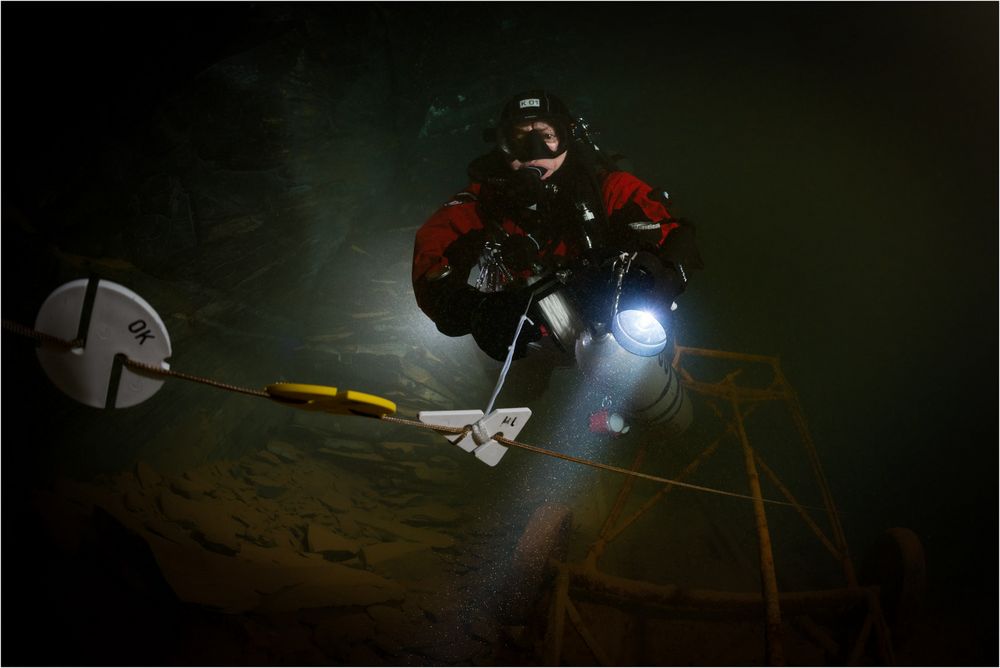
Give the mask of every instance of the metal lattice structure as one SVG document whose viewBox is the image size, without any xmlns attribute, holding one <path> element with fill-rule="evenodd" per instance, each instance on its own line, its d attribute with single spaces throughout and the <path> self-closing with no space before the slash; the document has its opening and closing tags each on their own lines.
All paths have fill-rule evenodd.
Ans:
<svg viewBox="0 0 1000 668">
<path fill-rule="evenodd" d="M 687 390 L 703 399 L 722 423 L 723 433 L 705 446 L 674 478 L 683 481 L 708 464 L 721 448 L 735 446 L 741 453 L 750 494 L 754 497 L 753 512 L 757 540 L 761 586 L 758 592 L 697 589 L 619 577 L 601 570 L 601 560 L 607 549 L 673 491 L 674 485 L 663 486 L 626 516 L 627 501 L 634 503 L 636 477 L 627 478 L 581 563 L 550 561 L 556 573 L 554 590 L 550 598 L 544 648 L 546 664 L 558 665 L 563 657 L 567 618 L 599 665 L 613 665 L 611 655 L 599 640 L 600 633 L 585 622 L 575 601 L 584 600 L 625 610 L 642 609 L 655 616 L 658 609 L 673 616 L 709 612 L 717 618 L 764 620 L 764 660 L 771 666 L 785 663 L 783 616 L 796 616 L 797 626 L 817 646 L 852 665 L 862 660 L 873 638 L 876 659 L 890 666 L 894 660 L 889 628 L 881 608 L 878 588 L 859 585 L 839 516 L 796 393 L 786 379 L 778 358 L 677 346 L 673 364 Z M 778 491 L 837 564 L 842 575 L 842 586 L 808 591 L 779 591 L 770 529 L 761 484 L 762 475 Z M 803 505 L 752 444 L 748 435 L 747 422 L 762 404 L 785 404 L 826 515 L 815 519 L 815 507 Z M 851 614 L 864 620 L 847 645 L 837 642 L 823 626 L 809 621 L 812 615 L 828 618 Z M 706 360 L 731 369 L 719 380 L 700 379 L 694 367 Z M 647 456 L 646 444 L 637 450 L 631 469 L 638 472 Z M 767 376 L 762 383 L 744 382 L 747 368 L 756 367 L 756 376 Z"/>
</svg>

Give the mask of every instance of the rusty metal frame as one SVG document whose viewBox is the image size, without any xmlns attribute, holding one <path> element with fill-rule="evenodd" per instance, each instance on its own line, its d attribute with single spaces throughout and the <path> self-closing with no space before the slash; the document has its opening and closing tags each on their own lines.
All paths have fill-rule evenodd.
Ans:
<svg viewBox="0 0 1000 668">
<path fill-rule="evenodd" d="M 797 395 L 783 373 L 778 357 L 677 346 L 673 364 L 687 390 L 707 398 L 710 406 L 726 427 L 720 436 L 707 445 L 674 479 L 682 481 L 690 477 L 717 452 L 724 442 L 735 437 L 742 452 L 753 507 L 758 543 L 761 584 L 760 593 L 698 590 L 622 578 L 600 572 L 598 564 L 608 545 L 670 493 L 674 485 L 665 485 L 623 521 L 621 517 L 637 478 L 628 476 L 581 564 L 551 562 L 556 571 L 555 586 L 549 605 L 544 657 L 547 665 L 560 665 L 567 617 L 599 665 L 612 665 L 611 658 L 585 623 L 571 596 L 621 608 L 702 612 L 731 617 L 764 620 L 765 659 L 768 665 L 783 665 L 782 611 L 797 616 L 792 620 L 802 633 L 827 652 L 840 652 L 839 644 L 808 614 L 864 610 L 864 621 L 847 658 L 850 666 L 860 661 L 874 631 L 878 658 L 888 666 L 894 663 L 890 634 L 879 604 L 878 588 L 859 586 L 841 522 Z M 845 587 L 818 591 L 778 592 L 769 526 L 760 484 L 761 472 L 778 489 L 815 537 L 839 564 L 844 576 Z M 825 532 L 752 445 L 746 431 L 746 420 L 765 402 L 785 402 L 820 492 L 830 529 Z M 695 379 L 684 363 L 694 357 L 731 361 L 738 367 L 718 382 Z M 740 385 L 737 380 L 747 364 L 770 366 L 772 380 L 765 388 Z M 630 469 L 638 472 L 646 456 L 645 443 L 638 450 Z M 722 406 L 729 406 L 729 417 Z"/>
</svg>

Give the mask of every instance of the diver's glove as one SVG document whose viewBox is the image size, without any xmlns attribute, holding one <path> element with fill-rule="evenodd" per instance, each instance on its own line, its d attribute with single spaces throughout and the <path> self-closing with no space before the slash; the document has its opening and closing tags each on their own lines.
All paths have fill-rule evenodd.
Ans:
<svg viewBox="0 0 1000 668">
<path fill-rule="evenodd" d="M 521 317 L 526 311 L 531 295 L 531 290 L 527 288 L 516 288 L 494 293 L 485 294 L 479 303 L 472 311 L 471 324 L 471 332 L 477 344 L 487 355 L 499 361 L 505 361 Z M 533 325 L 526 321 L 516 344 L 513 359 L 525 357 L 528 343 L 541 339 L 541 331 L 537 323 Z"/>
<path fill-rule="evenodd" d="M 622 290 L 622 302 L 641 306 L 646 310 L 664 314 L 670 311 L 672 303 L 685 289 L 687 281 L 682 269 L 672 262 L 664 260 L 647 250 L 637 253 L 624 280 Z"/>
<path fill-rule="evenodd" d="M 681 287 L 676 294 L 683 292 L 692 272 L 704 269 L 704 264 L 696 242 L 696 233 L 694 224 L 682 218 L 678 219 L 679 227 L 671 230 L 666 239 L 656 253 L 667 269 L 676 275 L 671 279 Z"/>
<path fill-rule="evenodd" d="M 438 330 L 445 335 L 454 337 L 471 333 L 471 316 L 482 298 L 482 293 L 466 283 L 454 272 L 441 277 L 428 278 L 424 276 L 414 282 L 414 291 L 423 310 L 434 322 Z"/>
</svg>

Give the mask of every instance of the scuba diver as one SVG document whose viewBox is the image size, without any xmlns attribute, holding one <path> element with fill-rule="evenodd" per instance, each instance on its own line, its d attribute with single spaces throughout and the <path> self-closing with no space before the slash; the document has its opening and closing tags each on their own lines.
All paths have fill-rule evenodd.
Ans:
<svg viewBox="0 0 1000 668">
<path fill-rule="evenodd" d="M 666 193 L 617 168 L 594 142 L 584 119 L 574 119 L 562 101 L 544 90 L 533 90 L 514 96 L 502 109 L 498 127 L 483 134 L 496 144 L 492 151 L 473 160 L 468 169 L 471 184 L 432 215 L 416 234 L 412 272 L 413 287 L 418 305 L 443 334 L 455 337 L 470 334 L 486 355 L 503 362 L 511 351 L 513 360 L 521 357 L 550 338 L 563 353 L 572 355 L 573 342 L 584 329 L 607 334 L 619 303 L 636 302 L 658 318 L 668 318 L 676 297 L 684 291 L 691 271 L 703 268 L 691 225 L 670 215 Z M 545 297 L 558 288 L 575 306 L 572 317 L 546 303 Z"/>
<path fill-rule="evenodd" d="M 691 271 L 702 268 L 692 227 L 669 213 L 666 193 L 621 170 L 595 145 L 584 119 L 574 119 L 559 98 L 539 89 L 514 96 L 502 109 L 497 127 L 483 134 L 495 147 L 469 164 L 470 185 L 434 213 L 416 233 L 411 277 L 418 305 L 444 335 L 455 337 L 471 334 L 482 352 L 505 365 L 486 409 L 419 411 L 422 422 L 464 428 L 461 435 L 444 437 L 491 468 L 497 466 L 509 448 L 491 438 L 498 433 L 515 441 L 528 419 L 533 420 L 527 442 L 577 457 L 605 456 L 607 440 L 631 434 L 617 451 L 625 453 L 635 443 L 682 432 L 691 420 L 691 406 L 670 363 L 665 327 L 656 346 L 645 321 L 667 322 L 675 299 L 684 291 Z M 560 469 L 561 461 L 514 460 L 511 476 L 482 495 L 477 517 L 496 517 L 491 548 L 498 556 L 495 568 L 483 570 L 482 596 L 505 623 L 524 624 L 549 554 L 540 545 L 559 545 L 573 516 L 565 502 L 580 480 Z M 513 372 L 516 397 L 505 396 L 504 408 L 493 408 L 509 368 Z M 630 430 L 629 422 L 642 423 L 643 429 Z M 558 391 L 546 392 L 552 379 Z M 626 314 L 640 314 L 627 323 Z"/>
</svg>

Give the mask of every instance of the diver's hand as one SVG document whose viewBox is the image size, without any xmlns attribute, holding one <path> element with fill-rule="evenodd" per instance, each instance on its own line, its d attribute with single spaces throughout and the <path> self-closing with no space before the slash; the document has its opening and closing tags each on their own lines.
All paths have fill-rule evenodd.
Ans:
<svg viewBox="0 0 1000 668">
<path fill-rule="evenodd" d="M 622 298 L 625 302 L 644 304 L 646 309 L 664 315 L 670 311 L 672 302 L 686 289 L 686 278 L 682 269 L 670 261 L 664 261 L 652 253 L 643 251 L 638 253 L 633 261 L 623 283 Z"/>
<path fill-rule="evenodd" d="M 527 309 L 531 293 L 527 287 L 486 294 L 472 313 L 471 324 L 471 332 L 478 345 L 487 355 L 499 361 L 505 361 L 521 317 Z M 528 343 L 538 340 L 541 336 L 540 328 L 526 321 L 523 326 L 514 351 L 514 360 L 525 356 Z"/>
</svg>

